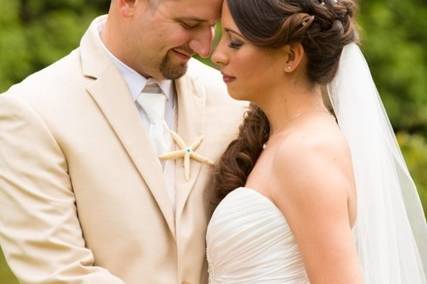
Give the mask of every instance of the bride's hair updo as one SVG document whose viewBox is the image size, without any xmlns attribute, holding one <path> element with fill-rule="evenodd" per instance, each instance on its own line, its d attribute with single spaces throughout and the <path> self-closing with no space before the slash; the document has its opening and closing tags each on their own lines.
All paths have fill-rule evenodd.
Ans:
<svg viewBox="0 0 427 284">
<path fill-rule="evenodd" d="M 233 19 L 243 36 L 254 45 L 263 48 L 279 48 L 287 44 L 298 42 L 302 44 L 307 60 L 307 77 L 311 82 L 323 85 L 329 83 L 336 74 L 341 53 L 344 46 L 357 40 L 357 33 L 352 20 L 355 12 L 356 6 L 355 2 L 351 0 L 225 0 Z M 239 130 L 239 136 L 229 146 L 221 158 L 214 174 L 214 187 L 219 201 L 232 190 L 245 185 L 248 176 L 262 151 L 263 144 L 268 140 L 270 129 L 268 119 L 261 109 L 252 104 Z"/>
</svg>

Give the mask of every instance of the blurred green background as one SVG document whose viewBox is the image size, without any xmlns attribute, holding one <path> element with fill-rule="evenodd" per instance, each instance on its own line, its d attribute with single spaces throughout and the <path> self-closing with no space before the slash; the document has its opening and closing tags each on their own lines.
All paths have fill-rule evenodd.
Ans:
<svg viewBox="0 0 427 284">
<path fill-rule="evenodd" d="M 365 0 L 360 3 L 358 20 L 360 25 L 363 49 L 395 130 L 406 160 L 417 185 L 427 216 L 427 13 L 427 0 Z M 11 85 L 20 81 L 28 75 L 44 67 L 68 53 L 78 45 L 80 38 L 94 17 L 108 10 L 109 0 L 13 0 L 0 0 L 0 93 L 8 89 Z M 0 254 L 0 284 L 17 283 Z"/>
</svg>

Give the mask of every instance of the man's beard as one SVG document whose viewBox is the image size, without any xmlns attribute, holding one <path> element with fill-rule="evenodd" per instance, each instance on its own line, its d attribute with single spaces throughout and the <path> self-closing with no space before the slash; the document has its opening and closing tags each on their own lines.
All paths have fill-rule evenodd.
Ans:
<svg viewBox="0 0 427 284">
<path fill-rule="evenodd" d="M 185 74 L 187 70 L 187 64 L 181 64 L 175 63 L 175 64 L 171 61 L 169 57 L 169 53 L 167 53 L 163 59 L 160 65 L 160 71 L 164 77 L 164 78 L 172 80 L 178 79 L 179 78 Z"/>
</svg>

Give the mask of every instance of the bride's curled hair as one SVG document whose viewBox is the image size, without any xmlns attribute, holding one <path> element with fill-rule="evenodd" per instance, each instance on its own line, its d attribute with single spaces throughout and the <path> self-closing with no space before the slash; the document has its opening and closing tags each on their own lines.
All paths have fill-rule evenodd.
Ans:
<svg viewBox="0 0 427 284">
<path fill-rule="evenodd" d="M 225 0 L 233 19 L 243 36 L 254 45 L 263 48 L 280 48 L 287 44 L 298 42 L 302 44 L 307 60 L 307 77 L 312 83 L 324 85 L 330 82 L 336 74 L 341 53 L 344 46 L 357 40 L 357 34 L 353 19 L 356 8 L 355 2 L 350 0 Z M 248 176 L 262 151 L 263 145 L 268 139 L 270 130 L 269 122 L 262 110 L 255 105 L 251 105 L 240 128 L 238 137 L 231 143 L 222 156 L 216 168 L 214 175 L 214 188 L 217 194 L 218 202 L 234 189 L 245 185 Z"/>
</svg>

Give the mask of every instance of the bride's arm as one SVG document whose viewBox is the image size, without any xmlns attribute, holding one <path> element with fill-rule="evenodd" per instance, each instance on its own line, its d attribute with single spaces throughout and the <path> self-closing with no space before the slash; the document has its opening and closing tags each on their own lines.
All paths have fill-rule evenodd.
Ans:
<svg viewBox="0 0 427 284">
<path fill-rule="evenodd" d="M 296 135 L 286 140 L 286 144 L 279 148 L 274 163 L 273 199 L 285 216 L 295 236 L 302 254 L 304 262 L 311 284 L 351 284 L 362 283 L 362 279 L 354 240 L 351 227 L 355 216 L 355 193 L 350 155 L 344 141 L 340 140 L 339 135 L 320 135 L 313 139 Z"/>
</svg>

